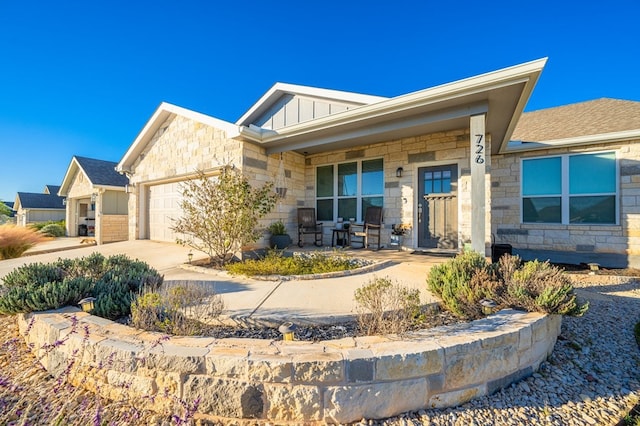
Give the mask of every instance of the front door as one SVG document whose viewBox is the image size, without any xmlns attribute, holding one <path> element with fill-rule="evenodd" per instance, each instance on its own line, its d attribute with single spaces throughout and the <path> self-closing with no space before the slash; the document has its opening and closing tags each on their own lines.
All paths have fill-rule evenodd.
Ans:
<svg viewBox="0 0 640 426">
<path fill-rule="evenodd" d="M 440 166 L 418 168 L 418 247 L 425 248 L 456 249 L 458 245 L 457 202 L 457 164 Z"/>
</svg>

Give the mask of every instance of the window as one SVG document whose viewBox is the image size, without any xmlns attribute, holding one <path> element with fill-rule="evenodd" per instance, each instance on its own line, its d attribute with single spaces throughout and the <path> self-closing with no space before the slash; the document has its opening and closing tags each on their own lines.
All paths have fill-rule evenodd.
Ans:
<svg viewBox="0 0 640 426">
<path fill-rule="evenodd" d="M 368 206 L 383 206 L 384 182 L 383 159 L 377 159 L 316 167 L 316 204 L 318 220 L 325 221 L 335 221 L 338 216 L 346 220 L 353 218 L 360 221 Z"/>
<path fill-rule="evenodd" d="M 591 224 L 617 224 L 617 168 L 615 152 L 596 153 L 569 155 L 522 160 L 522 220 L 526 223 Z"/>
</svg>

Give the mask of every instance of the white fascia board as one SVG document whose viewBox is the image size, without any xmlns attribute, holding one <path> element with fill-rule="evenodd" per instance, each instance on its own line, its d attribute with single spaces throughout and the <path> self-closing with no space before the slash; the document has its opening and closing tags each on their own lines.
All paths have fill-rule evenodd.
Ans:
<svg viewBox="0 0 640 426">
<path fill-rule="evenodd" d="M 225 131 L 229 139 L 239 135 L 239 130 L 237 126 L 229 122 L 194 111 L 164 102 L 159 106 L 140 132 L 116 167 L 116 171 L 120 173 L 129 172 L 132 164 L 144 149 L 155 133 L 162 124 L 172 114 L 176 114 Z"/>
<path fill-rule="evenodd" d="M 236 121 L 236 125 L 240 126 L 253 116 L 268 109 L 272 104 L 284 94 L 289 94 L 316 97 L 366 105 L 375 103 L 390 99 L 385 97 L 328 89 L 277 82 Z"/>
<path fill-rule="evenodd" d="M 481 92 L 530 81 L 532 75 L 538 76 L 548 59 L 544 58 L 538 60 L 446 84 L 395 97 L 378 103 L 365 106 L 301 123 L 284 128 L 273 134 L 261 135 L 260 139 L 255 139 L 255 135 L 248 134 L 242 128 L 240 133 L 257 142 L 269 142 L 274 140 L 307 133 L 338 125 L 346 124 L 368 118 L 379 116 L 410 109 L 420 106 L 424 106 L 475 94 Z M 526 102 L 528 95 L 520 99 L 519 105 Z"/>
<path fill-rule="evenodd" d="M 504 153 L 506 154 L 510 153 L 549 149 L 571 146 L 588 145 L 606 143 L 613 143 L 640 138 L 640 129 L 625 131 L 600 134 L 582 136 L 538 142 L 533 142 L 511 141 Z"/>
</svg>

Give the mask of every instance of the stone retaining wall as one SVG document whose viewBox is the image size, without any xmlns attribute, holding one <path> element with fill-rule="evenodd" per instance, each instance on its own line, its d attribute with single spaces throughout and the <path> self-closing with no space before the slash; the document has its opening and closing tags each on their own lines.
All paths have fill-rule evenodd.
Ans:
<svg viewBox="0 0 640 426">
<path fill-rule="evenodd" d="M 152 402 L 158 410 L 169 400 L 200 401 L 198 410 L 204 417 L 271 420 L 280 423 L 347 423 L 366 418 L 382 418 L 421 408 L 454 406 L 495 391 L 533 373 L 551 352 L 560 331 L 561 317 L 506 310 L 471 323 L 426 330 L 410 334 L 402 339 L 394 337 L 366 337 L 317 342 L 291 342 L 237 338 L 221 339 L 197 337 L 164 337 L 160 334 L 141 331 L 81 312 L 74 308 L 65 308 L 59 311 L 20 315 L 19 320 L 20 331 L 33 347 L 45 368 L 55 376 L 63 375 L 73 358 L 72 382 L 100 392 L 104 397 L 117 398 L 128 395 L 153 396 Z"/>
</svg>

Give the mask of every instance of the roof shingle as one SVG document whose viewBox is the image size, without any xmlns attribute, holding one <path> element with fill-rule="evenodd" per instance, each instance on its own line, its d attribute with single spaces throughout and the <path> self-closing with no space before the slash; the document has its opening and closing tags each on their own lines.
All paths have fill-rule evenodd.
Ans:
<svg viewBox="0 0 640 426">
<path fill-rule="evenodd" d="M 18 192 L 17 195 L 21 208 L 26 209 L 60 209 L 64 210 L 63 197 L 53 194 Z"/>
<path fill-rule="evenodd" d="M 129 181 L 127 177 L 116 172 L 115 168 L 117 164 L 116 162 L 106 161 L 76 156 L 74 157 L 93 185 L 118 186 L 123 187 L 129 183 Z"/>
<path fill-rule="evenodd" d="M 524 113 L 521 116 L 511 139 L 526 142 L 539 142 L 576 137 L 617 132 L 640 129 L 640 102 L 607 98 L 603 98 L 589 101 Z"/>
</svg>

